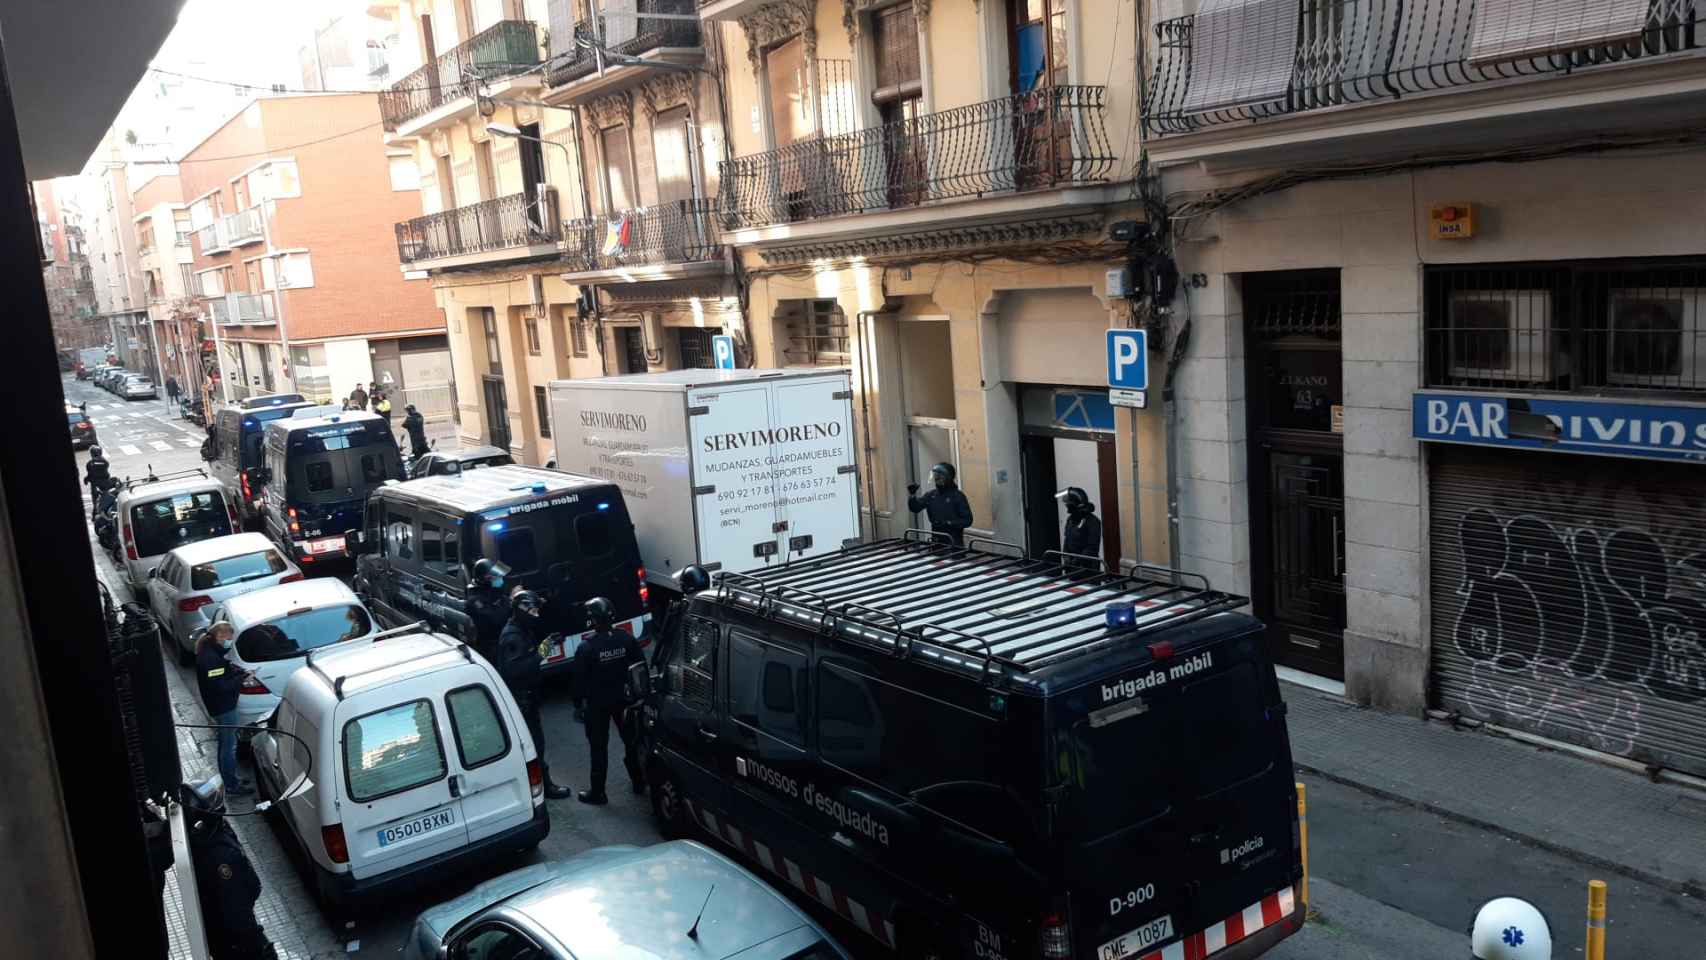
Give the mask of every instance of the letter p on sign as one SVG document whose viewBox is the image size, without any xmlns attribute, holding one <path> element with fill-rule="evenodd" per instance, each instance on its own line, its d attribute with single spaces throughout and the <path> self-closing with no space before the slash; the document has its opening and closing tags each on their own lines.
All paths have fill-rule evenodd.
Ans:
<svg viewBox="0 0 1706 960">
<path fill-rule="evenodd" d="M 1111 389 L 1148 390 L 1147 365 L 1146 331 L 1139 329 L 1116 328 L 1107 330 L 1106 338 L 1107 360 L 1107 383 Z"/>
<path fill-rule="evenodd" d="M 727 335 L 717 335 L 712 338 L 715 367 L 719 369 L 736 369 L 734 345 L 734 337 Z"/>
</svg>

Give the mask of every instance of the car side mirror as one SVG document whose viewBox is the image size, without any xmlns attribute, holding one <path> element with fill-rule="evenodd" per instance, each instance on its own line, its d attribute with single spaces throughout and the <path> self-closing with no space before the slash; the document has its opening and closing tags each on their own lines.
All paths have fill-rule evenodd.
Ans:
<svg viewBox="0 0 1706 960">
<path fill-rule="evenodd" d="M 345 532 L 344 537 L 344 551 L 346 556 L 353 557 L 361 555 L 368 552 L 364 534 L 361 529 L 352 529 Z"/>
<path fill-rule="evenodd" d="M 191 631 L 188 637 L 190 643 L 191 649 L 195 649 L 199 647 L 201 640 L 206 633 L 206 628 L 198 628 Z"/>
<path fill-rule="evenodd" d="M 158 578 L 158 567 L 154 567 L 149 569 L 147 576 L 151 579 L 155 579 Z"/>
</svg>

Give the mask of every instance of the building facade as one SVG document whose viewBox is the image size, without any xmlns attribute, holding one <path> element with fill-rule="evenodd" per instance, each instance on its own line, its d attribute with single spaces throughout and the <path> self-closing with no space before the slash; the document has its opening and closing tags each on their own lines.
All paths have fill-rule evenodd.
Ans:
<svg viewBox="0 0 1706 960">
<path fill-rule="evenodd" d="M 99 319 L 93 276 L 80 208 L 73 191 L 58 188 L 55 181 L 40 181 L 33 185 L 43 261 L 43 277 L 57 348 L 64 351 L 103 345 L 110 341 L 110 328 Z"/>
<path fill-rule="evenodd" d="M 85 211 L 85 229 L 99 317 L 110 328 L 115 354 L 128 368 L 156 376 L 153 332 L 149 326 L 133 222 L 130 182 L 132 170 L 127 163 L 127 147 L 117 130 L 110 129 L 85 166 L 81 182 Z"/>
<path fill-rule="evenodd" d="M 414 403 L 446 434 L 454 409 L 442 315 L 433 306 L 428 285 L 404 278 L 395 268 L 392 224 L 420 211 L 418 183 L 410 157 L 388 150 L 380 139 L 380 119 L 375 95 L 273 96 L 257 100 L 184 156 L 179 173 L 194 253 L 190 280 L 216 351 L 217 384 L 208 390 L 214 400 L 233 400 L 257 393 L 295 391 L 325 403 L 342 400 L 357 387 L 377 383 L 391 392 L 399 412 L 403 403 Z"/>
<path fill-rule="evenodd" d="M 1583 4 L 1502 5 L 1483 0 L 1345 6 L 1341 23 L 1307 3 L 1171 2 L 1151 6 L 1144 133 L 1170 223 L 1192 345 L 1178 371 L 1183 564 L 1252 597 L 1279 662 L 1342 682 L 1352 698 L 1411 714 L 1433 710 L 1696 775 L 1706 772 L 1706 437 L 1706 198 L 1672 188 L 1706 163 L 1698 106 L 1706 87 L 1698 7 L 1631 3 L 1590 19 Z"/>
<path fill-rule="evenodd" d="M 138 259 L 148 318 L 160 347 L 161 378 L 172 377 L 193 396 L 199 393 L 199 386 L 208 379 L 212 347 L 202 323 L 195 291 L 193 233 L 188 206 L 183 201 L 182 184 L 175 165 L 144 167 L 132 197 Z"/>
</svg>

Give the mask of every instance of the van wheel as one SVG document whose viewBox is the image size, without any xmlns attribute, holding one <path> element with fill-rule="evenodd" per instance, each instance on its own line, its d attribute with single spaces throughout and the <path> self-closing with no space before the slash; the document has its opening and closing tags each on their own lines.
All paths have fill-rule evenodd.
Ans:
<svg viewBox="0 0 1706 960">
<path fill-rule="evenodd" d="M 652 805 L 654 816 L 661 830 L 667 837 L 676 838 L 688 836 L 691 832 L 693 825 L 685 804 L 685 796 L 677 779 L 672 775 L 654 766 L 651 786 Z"/>
</svg>

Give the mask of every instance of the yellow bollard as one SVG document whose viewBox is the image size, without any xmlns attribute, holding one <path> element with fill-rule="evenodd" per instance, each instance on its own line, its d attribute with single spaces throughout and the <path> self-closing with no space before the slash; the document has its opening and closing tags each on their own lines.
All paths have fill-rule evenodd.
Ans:
<svg viewBox="0 0 1706 960">
<path fill-rule="evenodd" d="M 1308 826 L 1306 812 L 1306 789 L 1304 783 L 1299 782 L 1295 784 L 1297 799 L 1297 812 L 1299 824 L 1300 850 L 1303 872 L 1301 888 L 1301 900 L 1304 918 L 1308 918 L 1309 902 L 1309 883 Z"/>
<path fill-rule="evenodd" d="M 1589 885 L 1587 932 L 1585 960 L 1605 960 L 1605 928 L 1607 884 L 1600 880 L 1590 880 Z"/>
</svg>

